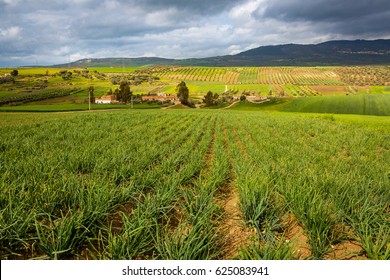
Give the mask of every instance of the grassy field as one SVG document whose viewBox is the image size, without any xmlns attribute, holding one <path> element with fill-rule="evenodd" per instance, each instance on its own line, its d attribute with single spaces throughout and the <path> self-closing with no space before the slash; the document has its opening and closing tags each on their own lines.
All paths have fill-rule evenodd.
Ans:
<svg viewBox="0 0 390 280">
<path fill-rule="evenodd" d="M 290 112 L 311 113 L 345 114 L 368 115 L 390 116 L 390 95 L 384 94 L 361 94 L 363 95 L 340 96 L 334 96 L 312 97 L 292 99 L 273 99 L 267 102 L 260 104 L 246 102 L 242 102 L 233 106 L 231 109 L 233 110 L 256 111 L 260 110 Z"/>
<path fill-rule="evenodd" d="M 97 70 L 96 71 L 103 73 L 131 73 L 141 68 L 138 67 L 92 67 L 87 69 L 93 71 Z"/>
<path fill-rule="evenodd" d="M 285 111 L 301 112 L 324 113 L 347 114 L 374 115 L 383 115 L 390 116 L 390 95 L 374 95 L 362 94 L 364 95 L 347 96 L 327 97 L 305 98 L 297 99 L 287 105 L 282 109 Z"/>
<path fill-rule="evenodd" d="M 390 129 L 388 117 L 306 114 L 259 111 L 250 113 L 243 108 L 234 110 L 128 110 L 105 112 L 45 113 L 0 113 L 0 259 L 281 259 L 390 259 L 390 215 L 389 211 L 390 191 Z"/>
</svg>

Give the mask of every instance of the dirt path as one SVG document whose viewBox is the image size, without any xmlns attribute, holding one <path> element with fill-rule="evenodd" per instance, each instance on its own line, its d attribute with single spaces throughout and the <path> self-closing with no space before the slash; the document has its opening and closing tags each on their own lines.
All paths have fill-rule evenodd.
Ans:
<svg viewBox="0 0 390 280">
<path fill-rule="evenodd" d="M 266 99 L 258 102 L 252 101 L 248 101 L 255 104 L 260 104 L 265 103 L 270 101 L 270 99 Z"/>
<path fill-rule="evenodd" d="M 239 102 L 241 101 L 236 101 L 232 103 L 226 107 L 223 108 L 225 109 L 229 109 L 230 108 Z"/>
</svg>

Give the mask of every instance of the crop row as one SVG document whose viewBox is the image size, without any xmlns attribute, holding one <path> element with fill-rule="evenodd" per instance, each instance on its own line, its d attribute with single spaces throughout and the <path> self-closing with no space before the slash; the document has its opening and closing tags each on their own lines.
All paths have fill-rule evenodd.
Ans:
<svg viewBox="0 0 390 280">
<path fill-rule="evenodd" d="M 390 85 L 390 67 L 386 66 L 357 66 L 353 67 L 340 67 L 336 69 L 336 72 L 340 77 L 343 82 L 350 85 L 362 86 L 366 85 L 379 86 L 383 86 Z"/>
<path fill-rule="evenodd" d="M 242 203 L 243 211 L 249 211 L 248 221 L 256 228 L 259 236 L 260 243 L 246 252 L 256 256 L 262 255 L 269 244 L 274 244 L 277 249 L 272 251 L 289 258 L 296 248 L 287 246 L 285 240 L 289 235 L 289 226 L 286 222 L 288 212 L 295 217 L 303 228 L 312 252 L 305 258 L 327 258 L 338 244 L 358 240 L 362 247 L 354 255 L 364 254 L 371 259 L 390 259 L 389 252 L 388 206 L 389 192 L 385 189 L 390 180 L 383 177 L 384 167 L 375 163 L 381 156 L 369 152 L 367 147 L 383 147 L 382 137 L 378 135 L 368 135 L 353 133 L 355 137 L 351 137 L 351 131 L 341 127 L 330 128 L 327 121 L 315 123 L 310 121 L 292 120 L 288 125 L 286 121 L 269 123 L 266 119 L 256 124 L 246 119 L 236 119 L 229 122 L 232 126 L 239 127 L 236 138 L 242 143 L 241 149 L 248 152 L 237 154 L 237 172 L 242 178 L 237 184 L 243 184 Z M 246 206 L 248 193 L 250 197 L 258 197 L 255 204 Z M 294 131 L 293 138 L 289 129 L 273 130 L 286 125 L 290 126 Z M 344 251 L 344 258 L 350 252 Z M 248 174 L 242 170 L 251 170 Z M 388 152 L 384 157 L 389 157 Z"/>
<path fill-rule="evenodd" d="M 193 112 L 164 110 L 160 111 L 105 112 L 80 115 L 70 120 L 58 120 L 29 126 L 0 128 L 0 251 L 2 259 L 28 258 L 65 259 L 219 259 L 223 258 L 268 259 L 330 258 L 338 244 L 345 244 L 352 240 L 358 244 L 358 252 L 344 252 L 355 258 L 390 259 L 388 200 L 390 149 L 387 136 L 376 132 L 335 123 L 325 118 L 279 117 L 266 114 L 223 111 L 197 110 Z M 296 221 L 307 240 L 308 252 L 302 253 L 291 228 L 292 221 Z"/>
<path fill-rule="evenodd" d="M 76 94 L 82 91 L 81 89 L 65 89 L 61 88 L 63 89 L 50 89 L 42 90 L 38 92 L 28 93 L 20 93 L 10 96 L 8 96 L 0 97 L 0 106 L 12 103 L 25 103 L 39 101 L 48 99 L 52 98 L 61 97 L 67 96 L 72 94 Z"/>
<path fill-rule="evenodd" d="M 319 67 L 244 67 L 229 67 L 225 68 L 211 67 L 161 67 L 152 69 L 154 74 L 163 78 L 175 80 L 201 81 L 208 82 L 219 82 L 227 84 L 273 84 L 282 85 L 286 84 L 301 85 L 344 85 L 345 83 L 341 74 L 340 70 L 335 71 L 333 68 Z"/>
</svg>

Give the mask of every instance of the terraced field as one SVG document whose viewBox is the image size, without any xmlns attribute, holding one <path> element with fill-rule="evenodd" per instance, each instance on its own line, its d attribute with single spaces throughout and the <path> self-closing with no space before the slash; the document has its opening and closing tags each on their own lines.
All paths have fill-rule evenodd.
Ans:
<svg viewBox="0 0 390 280">
<path fill-rule="evenodd" d="M 390 259 L 389 185 L 390 181 L 390 130 L 380 131 L 337 121 L 327 116 L 303 117 L 297 115 L 223 110 L 141 110 L 92 113 L 57 114 L 0 114 L 2 120 L 0 132 L 0 259 L 231 259 Z M 375 126 L 375 119 L 369 118 L 368 122 Z"/>
</svg>

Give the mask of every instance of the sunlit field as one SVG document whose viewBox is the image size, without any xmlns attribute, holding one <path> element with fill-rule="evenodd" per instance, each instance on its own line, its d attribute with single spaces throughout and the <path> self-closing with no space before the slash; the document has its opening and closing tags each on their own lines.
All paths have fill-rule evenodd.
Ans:
<svg viewBox="0 0 390 280">
<path fill-rule="evenodd" d="M 201 110 L 131 110 L 108 112 L 41 114 L 0 113 L 2 124 L 0 130 L 0 245 L 1 259 L 291 259 L 390 259 L 389 191 L 390 177 L 390 132 L 386 117 L 349 117 L 314 114 L 251 112 L 240 110 Z"/>
</svg>

